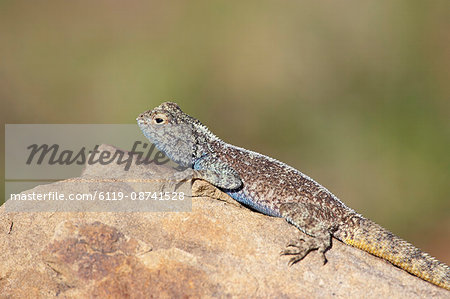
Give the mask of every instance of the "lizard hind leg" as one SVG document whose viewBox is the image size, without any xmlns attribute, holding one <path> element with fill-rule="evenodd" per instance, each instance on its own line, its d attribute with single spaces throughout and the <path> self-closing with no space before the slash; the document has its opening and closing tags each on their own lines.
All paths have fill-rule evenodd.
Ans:
<svg viewBox="0 0 450 299">
<path fill-rule="evenodd" d="M 286 249 L 281 252 L 281 255 L 290 255 L 294 256 L 289 260 L 289 267 L 301 260 L 305 257 L 312 251 L 317 250 L 321 256 L 324 265 L 327 261 L 325 253 L 331 246 L 331 234 L 327 233 L 320 234 L 322 235 L 309 236 L 306 238 L 302 238 L 292 241 L 287 245 Z"/>
<path fill-rule="evenodd" d="M 331 244 L 332 234 L 326 225 L 322 222 L 320 220 L 314 212 L 314 207 L 309 203 L 307 208 L 303 204 L 297 203 L 289 203 L 280 205 L 280 211 L 282 215 L 287 221 L 308 235 L 292 241 L 287 245 L 286 249 L 281 252 L 281 255 L 290 255 L 294 256 L 290 259 L 289 264 L 291 266 L 304 258 L 312 251 L 317 250 L 320 255 L 321 255 L 324 265 L 327 261 L 325 254 L 326 251 L 331 248 Z"/>
</svg>

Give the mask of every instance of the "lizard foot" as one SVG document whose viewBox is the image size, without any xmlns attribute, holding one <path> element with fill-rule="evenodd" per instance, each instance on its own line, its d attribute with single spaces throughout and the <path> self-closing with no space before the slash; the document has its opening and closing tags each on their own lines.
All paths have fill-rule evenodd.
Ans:
<svg viewBox="0 0 450 299">
<path fill-rule="evenodd" d="M 312 251 L 317 250 L 321 255 L 324 265 L 327 261 L 325 253 L 331 246 L 331 236 L 324 234 L 324 236 L 318 237 L 311 237 L 307 239 L 301 238 L 297 240 L 291 242 L 286 246 L 288 247 L 279 254 L 284 255 L 291 255 L 293 256 L 289 261 L 288 265 L 291 266 L 296 263 L 300 261 L 305 257 Z"/>
<path fill-rule="evenodd" d="M 165 178 L 159 187 L 159 191 L 161 192 L 169 190 L 174 192 L 177 191 L 182 184 L 193 179 L 193 173 L 192 169 L 187 169 L 185 170 L 180 172 L 176 172 L 173 174 Z"/>
</svg>

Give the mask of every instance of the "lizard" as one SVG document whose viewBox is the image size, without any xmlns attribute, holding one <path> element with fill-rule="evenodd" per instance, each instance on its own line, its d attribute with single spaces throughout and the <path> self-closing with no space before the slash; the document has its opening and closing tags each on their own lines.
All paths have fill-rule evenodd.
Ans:
<svg viewBox="0 0 450 299">
<path fill-rule="evenodd" d="M 331 192 L 311 178 L 298 170 L 273 158 L 226 143 L 216 136 L 198 120 L 183 112 L 177 104 L 172 102 L 166 102 L 153 109 L 140 114 L 136 120 L 145 137 L 169 158 L 179 165 L 191 171 L 190 180 L 197 179 L 205 180 L 221 190 L 243 205 L 266 215 L 283 218 L 307 235 L 288 244 L 281 254 L 290 256 L 289 265 L 297 263 L 312 251 L 318 250 L 325 265 L 327 261 L 325 254 L 331 247 L 334 238 L 388 261 L 394 265 L 422 279 L 450 291 L 450 268 L 446 265 L 348 207 Z"/>
</svg>

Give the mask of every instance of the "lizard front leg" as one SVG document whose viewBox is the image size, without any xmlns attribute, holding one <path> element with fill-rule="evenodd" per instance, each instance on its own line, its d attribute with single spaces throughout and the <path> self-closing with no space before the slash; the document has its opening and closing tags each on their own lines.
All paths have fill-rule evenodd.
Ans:
<svg viewBox="0 0 450 299">
<path fill-rule="evenodd" d="M 194 179 L 201 179 L 206 181 L 217 187 L 230 190 L 234 190 L 239 188 L 243 185 L 241 179 L 238 173 L 229 165 L 212 156 L 203 156 L 194 163 L 193 168 L 195 169 L 189 168 L 175 173 L 166 178 L 165 181 L 172 181 L 176 182 L 175 186 L 175 190 L 182 184 L 187 181 L 191 181 Z M 166 184 L 162 183 L 161 189 L 166 188 Z"/>
<path fill-rule="evenodd" d="M 194 164 L 194 178 L 202 179 L 207 181 L 213 185 L 217 187 L 230 190 L 234 190 L 240 188 L 243 184 L 241 179 L 237 171 L 233 169 L 230 165 L 222 161 L 216 157 L 211 155 L 206 155 L 197 160 Z"/>
</svg>

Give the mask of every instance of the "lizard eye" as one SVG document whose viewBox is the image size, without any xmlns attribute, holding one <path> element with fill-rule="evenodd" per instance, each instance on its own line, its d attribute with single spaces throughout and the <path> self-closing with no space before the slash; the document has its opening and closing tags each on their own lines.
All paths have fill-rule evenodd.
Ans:
<svg viewBox="0 0 450 299">
<path fill-rule="evenodd" d="M 159 124 L 168 123 L 168 119 L 166 115 L 162 114 L 158 114 L 154 116 L 153 115 L 152 122 L 155 124 Z"/>
</svg>

